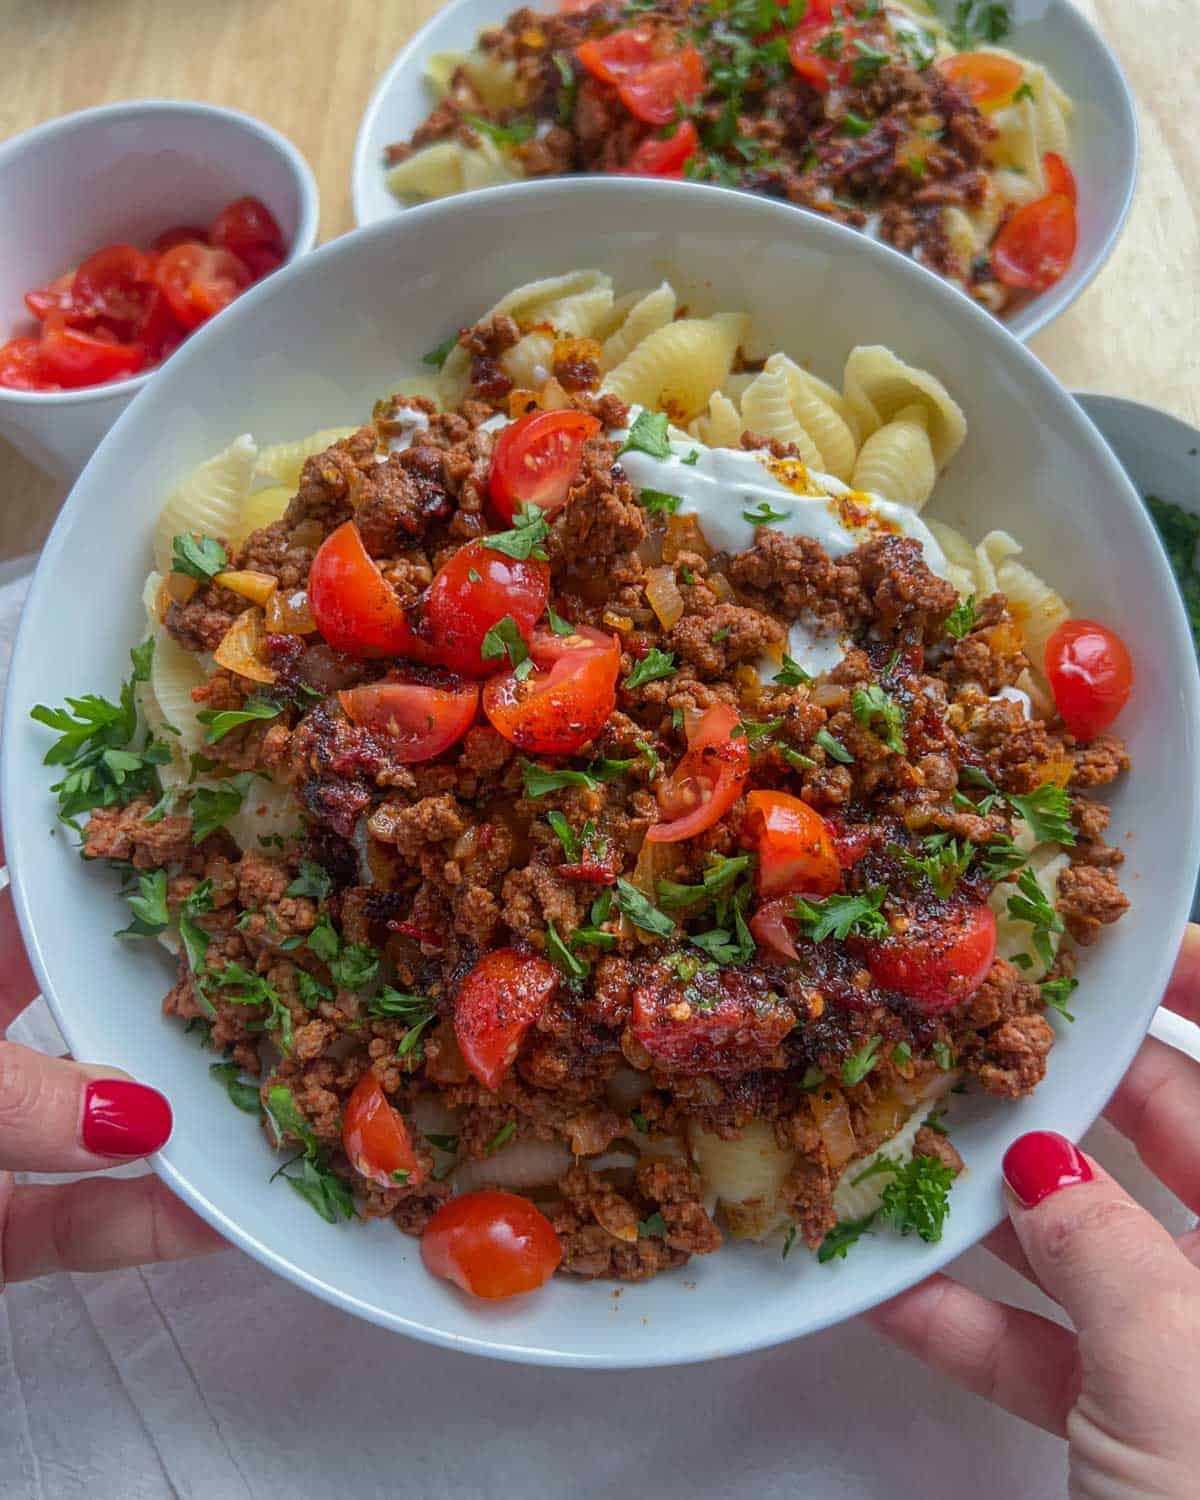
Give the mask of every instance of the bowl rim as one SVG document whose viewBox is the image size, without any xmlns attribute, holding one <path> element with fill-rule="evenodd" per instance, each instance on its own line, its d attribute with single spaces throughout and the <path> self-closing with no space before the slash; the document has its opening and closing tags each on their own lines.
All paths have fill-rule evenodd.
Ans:
<svg viewBox="0 0 1200 1500">
<path fill-rule="evenodd" d="M 1028 340 L 1069 309 L 1083 295 L 1110 258 L 1124 230 L 1136 195 L 1140 169 L 1141 140 L 1134 94 L 1116 56 L 1101 32 L 1068 0 L 1049 0 L 1053 13 L 1076 43 L 1093 49 L 1108 78 L 1121 129 L 1129 145 L 1129 169 L 1119 204 L 1109 227 L 1070 296 L 1055 298 L 1054 288 L 1036 296 L 1002 324 L 1018 340 Z M 402 46 L 375 85 L 360 121 L 351 162 L 351 193 L 355 224 L 360 229 L 427 205 L 397 205 L 392 215 L 374 215 L 368 209 L 367 184 L 379 166 L 370 153 L 370 139 L 379 113 L 435 27 L 441 26 L 450 15 L 471 10 L 480 0 L 451 0 L 431 15 Z M 822 217 L 799 206 L 772 199 L 808 218 Z M 906 260 L 911 258 L 887 244 L 882 247 Z M 567 174 L 572 178 L 604 174 Z"/>
<path fill-rule="evenodd" d="M 196 118 L 217 118 L 267 142 L 287 164 L 297 185 L 300 197 L 300 218 L 283 264 L 287 265 L 313 250 L 319 229 L 320 202 L 316 178 L 306 158 L 289 138 L 263 120 L 238 110 L 201 101 L 160 98 L 146 98 L 91 107 L 42 122 L 0 144 L 0 173 L 31 145 L 67 135 L 80 128 L 127 118 L 148 117 L 163 113 Z M 65 391 L 21 391 L 0 386 L 0 403 L 12 406 L 79 406 L 136 393 L 161 369 L 161 365 L 125 380 Z"/>
<path fill-rule="evenodd" d="M 702 1347 L 630 1343 L 628 1354 L 506 1343 L 502 1332 L 481 1324 L 479 1334 L 464 1335 L 379 1306 L 290 1258 L 286 1250 L 266 1243 L 230 1217 L 160 1151 L 149 1162 L 171 1189 L 227 1238 L 277 1273 L 335 1306 L 388 1329 L 442 1347 L 513 1362 L 590 1369 L 658 1368 L 753 1352 L 849 1320 L 933 1274 L 996 1227 L 1005 1215 L 999 1192 L 992 1212 L 982 1211 L 966 1245 L 949 1240 L 924 1248 L 920 1267 L 892 1282 L 864 1284 L 835 1309 L 820 1306 L 799 1331 L 784 1322 L 765 1332 L 740 1335 L 736 1328 Z M 734 199 L 747 212 L 871 261 L 902 290 L 905 279 L 925 279 L 951 319 L 972 323 L 1007 350 L 1034 394 L 1041 392 L 1078 415 L 1080 439 L 1110 476 L 1120 502 L 1157 555 L 1165 581 L 1170 574 L 1151 521 L 1115 454 L 1070 392 L 1036 356 L 982 308 L 965 299 L 936 274 L 841 225 L 809 215 L 797 220 L 789 206 L 713 185 L 669 182 L 652 189 L 686 199 L 704 195 L 717 213 L 720 199 Z M 85 480 L 101 455 L 119 446 L 138 406 L 131 402 L 104 438 L 65 502 L 38 563 L 21 618 L 6 689 L 0 760 L 0 806 L 33 805 L 20 770 L 25 757 L 16 729 L 28 690 L 26 659 L 35 656 L 35 622 L 47 607 L 57 563 L 85 518 Z M 1141 1014 L 1131 1016 L 1126 1043 L 1110 1049 L 1090 1072 L 1089 1103 L 1081 1112 L 1075 1098 L 1064 1098 L 1064 1127 L 1081 1135 L 1098 1116 L 1142 1042 L 1166 986 L 1190 911 L 1191 880 L 1157 910 L 1164 942 L 1148 955 Z M 491 188 L 426 204 L 341 237 L 302 259 L 306 268 L 349 254 L 358 243 L 402 234 L 430 217 L 461 217 L 478 202 L 569 199 L 579 193 L 616 198 L 648 191 L 637 179 L 564 177 Z M 40 941 L 26 878 L 25 846 L 33 840 L 20 815 L 14 818 L 7 849 L 16 913 L 42 992 L 72 1051 L 83 1058 L 71 1017 L 77 1006 L 64 1007 L 49 980 L 48 951 Z M 307 274 L 298 261 L 241 297 L 227 319 L 202 326 L 174 368 L 205 358 L 209 340 L 224 337 L 260 296 L 278 295 L 291 279 Z M 1178 590 L 1164 591 L 1164 631 L 1174 636 L 1182 660 L 1195 658 Z M 1200 724 L 1200 673 L 1193 670 L 1180 681 L 1180 723 Z M 1193 872 L 1200 849 L 1200 795 L 1193 794 L 1190 820 L 1177 829 Z"/>
</svg>

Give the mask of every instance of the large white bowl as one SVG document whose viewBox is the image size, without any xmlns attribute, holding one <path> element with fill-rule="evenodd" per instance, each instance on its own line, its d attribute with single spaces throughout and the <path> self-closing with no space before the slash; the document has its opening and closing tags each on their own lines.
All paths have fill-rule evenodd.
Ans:
<svg viewBox="0 0 1200 1500">
<path fill-rule="evenodd" d="M 1131 206 L 1137 176 L 1138 140 L 1134 99 L 1116 60 L 1102 39 L 1069 0 L 1013 0 L 1013 30 L 1004 45 L 1047 66 L 1077 103 L 1072 128 L 1072 159 L 1079 185 L 1079 242 L 1070 272 L 1049 290 L 1035 297 L 1005 321 L 1011 332 L 1024 341 L 1070 306 L 1095 277 L 1115 246 Z M 387 144 L 407 139 L 428 114 L 435 100 L 423 74 L 427 58 L 441 51 L 470 49 L 481 27 L 499 25 L 518 7 L 517 0 L 451 0 L 410 39 L 377 85 L 360 124 L 353 161 L 352 188 L 356 221 L 361 227 L 395 215 L 403 208 L 386 186 L 382 155 Z M 533 10 L 553 10 L 557 0 L 534 0 Z"/>
<path fill-rule="evenodd" d="M 1097 432 L 1053 377 L 994 321 L 933 276 L 852 232 L 745 194 L 694 185 L 570 179 L 478 194 L 423 208 L 335 242 L 264 282 L 181 350 L 117 424 L 74 489 L 49 540 L 30 593 L 9 680 L 0 789 L 20 920 L 47 996 L 76 1056 L 117 1064 L 166 1091 L 176 1108 L 176 1135 L 155 1163 L 163 1178 L 236 1243 L 309 1290 L 380 1324 L 449 1346 L 519 1360 L 598 1366 L 649 1365 L 709 1359 L 803 1335 L 889 1297 L 961 1252 L 1001 1218 L 1001 1153 L 1018 1132 L 1048 1126 L 1078 1138 L 1112 1092 L 1155 1010 L 1186 918 L 1200 838 L 1196 777 L 1198 685 L 1192 647 L 1168 568 L 1140 502 Z M 173 484 L 199 461 L 248 428 L 267 441 L 362 418 L 397 375 L 512 287 L 533 277 L 598 264 L 629 289 L 671 275 L 688 303 L 749 309 L 763 335 L 836 380 L 850 345 L 881 342 L 940 375 L 965 407 L 971 434 L 939 488 L 934 511 L 978 534 L 1002 524 L 1026 542 L 1029 563 L 1057 582 L 1081 612 L 1101 616 L 1125 636 L 1137 664 L 1137 689 L 1124 723 L 1137 769 L 1115 789 L 1115 837 L 1128 854 L 1125 878 L 1134 909 L 1083 961 L 1077 1025 L 1065 1029 L 1044 1086 L 1017 1106 L 979 1097 L 956 1101 L 954 1137 L 969 1163 L 940 1246 L 883 1234 L 862 1242 L 843 1264 L 741 1244 L 616 1296 L 612 1284 L 557 1280 L 534 1297 L 491 1308 L 470 1300 L 422 1271 L 416 1244 L 385 1222 L 330 1228 L 281 1183 L 266 1184 L 274 1162 L 260 1134 L 207 1077 L 207 1058 L 158 1008 L 168 977 L 155 952 L 110 937 L 128 918 L 110 877 L 79 860 L 46 792 L 46 731 L 28 720 L 31 706 L 87 691 L 113 692 L 144 624 L 140 599 L 153 517 Z"/>
<path fill-rule="evenodd" d="M 112 242 L 147 243 L 173 224 L 208 224 L 230 201 L 249 194 L 269 206 L 281 227 L 291 260 L 312 248 L 317 237 L 319 200 L 315 179 L 303 156 L 286 138 L 266 124 L 237 111 L 189 101 L 143 100 L 98 107 L 49 121 L 0 145 L 0 222 L 3 226 L 3 253 L 0 257 L 0 344 L 12 336 L 16 324 L 31 324 L 22 295 Z M 127 380 L 59 392 L 23 392 L 0 387 L 0 433 L 41 468 L 73 481 L 106 431 L 157 370 L 152 369 Z"/>
</svg>

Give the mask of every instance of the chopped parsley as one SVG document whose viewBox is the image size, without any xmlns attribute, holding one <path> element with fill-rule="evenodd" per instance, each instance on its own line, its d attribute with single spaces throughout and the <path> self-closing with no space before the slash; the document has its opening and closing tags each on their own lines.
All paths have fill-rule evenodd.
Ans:
<svg viewBox="0 0 1200 1500">
<path fill-rule="evenodd" d="M 197 845 L 223 825 L 239 811 L 253 779 L 254 772 L 244 772 L 221 781 L 216 787 L 197 787 L 191 794 L 190 809 L 192 820 L 192 841 Z"/>
<path fill-rule="evenodd" d="M 781 686 L 790 686 L 809 685 L 813 680 L 812 676 L 791 657 L 785 653 L 783 656 L 781 670 L 773 677 L 773 684 Z"/>
<path fill-rule="evenodd" d="M 210 1076 L 224 1087 L 231 1102 L 241 1111 L 258 1116 L 263 1114 L 259 1086 L 244 1081 L 240 1077 L 241 1070 L 236 1063 L 229 1061 L 210 1065 L 209 1070 Z"/>
<path fill-rule="evenodd" d="M 165 870 L 161 869 L 139 874 L 136 894 L 126 891 L 125 895 L 131 910 L 133 919 L 128 927 L 117 932 L 115 936 L 135 938 L 156 936 L 165 929 L 169 921 L 169 912 L 167 902 L 167 875 Z"/>
<path fill-rule="evenodd" d="M 333 881 L 325 869 L 313 861 L 305 859 L 301 861 L 299 874 L 288 887 L 286 893 L 287 897 L 311 897 L 319 902 L 329 897 L 333 887 Z"/>
<path fill-rule="evenodd" d="M 1051 903 L 1032 869 L 1026 867 L 1017 880 L 1018 893 L 1008 898 L 1007 909 L 1011 918 L 1032 924 L 1032 941 L 1035 951 L 1046 968 L 1052 963 L 1054 954 L 1053 934 L 1061 934 L 1064 930 L 1063 921 Z"/>
<path fill-rule="evenodd" d="M 934 1042 L 931 1047 L 931 1052 L 937 1065 L 941 1071 L 951 1071 L 955 1064 L 955 1057 L 952 1049 L 948 1043 L 940 1040 Z"/>
<path fill-rule="evenodd" d="M 547 955 L 559 970 L 569 979 L 581 980 L 587 977 L 588 965 L 575 954 L 559 934 L 553 921 L 548 918 L 546 929 L 546 949 Z"/>
<path fill-rule="evenodd" d="M 526 504 L 514 514 L 514 527 L 508 531 L 490 534 L 480 539 L 484 546 L 518 560 L 533 559 L 547 561 L 547 555 L 542 544 L 549 533 L 549 527 L 543 511 L 538 506 Z"/>
<path fill-rule="evenodd" d="M 817 764 L 814 760 L 790 746 L 780 744 L 777 748 L 787 762 L 794 770 L 801 771 L 816 768 Z"/>
<path fill-rule="evenodd" d="M 860 1048 L 843 1061 L 841 1075 L 843 1083 L 849 1087 L 860 1083 L 875 1067 L 879 1061 L 878 1052 L 882 1039 L 877 1035 L 872 1037 Z"/>
<path fill-rule="evenodd" d="M 996 881 L 1024 866 L 1026 856 L 1008 836 L 999 836 L 977 850 L 979 868 L 989 880 Z"/>
<path fill-rule="evenodd" d="M 638 414 L 628 432 L 627 439 L 618 453 L 618 457 L 628 451 L 639 451 L 659 460 L 669 458 L 671 453 L 668 437 L 669 420 L 666 414 L 643 409 Z"/>
<path fill-rule="evenodd" d="M 191 577 L 203 583 L 209 582 L 215 575 L 228 569 L 229 559 L 224 547 L 213 538 L 185 533 L 173 537 L 171 571 Z"/>
<path fill-rule="evenodd" d="M 1046 782 L 1027 795 L 1007 794 L 1007 800 L 1014 810 L 1028 825 L 1033 836 L 1037 842 L 1053 841 L 1065 845 L 1075 845 L 1076 837 L 1070 818 L 1071 809 L 1070 798 L 1062 787 Z"/>
<path fill-rule="evenodd" d="M 650 1132 L 650 1125 L 648 1119 L 642 1112 L 636 1110 L 631 1112 L 630 1117 L 631 1122 L 637 1131 L 641 1134 L 648 1135 Z"/>
<path fill-rule="evenodd" d="M 610 949 L 616 945 L 617 939 L 616 935 L 603 929 L 603 924 L 609 919 L 613 902 L 613 891 L 605 887 L 592 903 L 589 913 L 589 925 L 575 929 L 570 935 L 569 944 L 572 949 L 582 946 L 592 946 L 605 950 Z"/>
<path fill-rule="evenodd" d="M 661 513 L 672 514 L 676 513 L 682 501 L 682 497 L 651 488 L 644 488 L 640 491 L 639 499 L 644 509 L 650 514 L 656 514 Z"/>
<path fill-rule="evenodd" d="M 851 711 L 856 721 L 869 730 L 894 753 L 903 754 L 906 748 L 903 733 L 905 722 L 905 713 L 901 705 L 876 682 L 865 688 L 855 688 L 851 700 Z"/>
<path fill-rule="evenodd" d="M 380 957 L 378 951 L 368 944 L 345 944 L 334 928 L 328 913 L 323 913 L 317 924 L 308 935 L 306 942 L 308 949 L 325 962 L 335 983 L 341 988 L 356 989 L 366 986 L 378 972 Z"/>
<path fill-rule="evenodd" d="M 547 605 L 547 619 L 552 633 L 560 637 L 570 636 L 575 633 L 575 626 L 557 614 L 552 606 Z"/>
<path fill-rule="evenodd" d="M 1075 1022 L 1075 1016 L 1066 1008 L 1066 1002 L 1069 997 L 1078 987 L 1079 981 L 1073 977 L 1063 976 L 1040 983 L 1041 996 L 1045 1005 L 1061 1014 L 1069 1022 Z"/>
<path fill-rule="evenodd" d="M 797 1234 L 796 1225 L 789 1225 L 784 1237 L 781 1249 L 781 1259 L 786 1260 L 792 1250 Z"/>
<path fill-rule="evenodd" d="M 252 1023 L 246 1029 L 253 1031 L 279 1032 L 282 1052 L 290 1053 L 292 1042 L 292 1019 L 290 1011 L 277 990 L 264 978 L 237 962 L 228 962 L 221 971 L 207 973 L 201 983 L 206 986 L 216 986 L 222 989 L 237 989 L 236 993 L 221 996 L 229 1003 L 251 1007 L 263 1007 L 267 1013 L 259 1023 Z"/>
<path fill-rule="evenodd" d="M 844 1259 L 849 1251 L 863 1235 L 871 1233 L 876 1215 L 873 1213 L 858 1220 L 838 1222 L 826 1235 L 817 1252 L 818 1262 L 823 1264 L 835 1259 Z"/>
<path fill-rule="evenodd" d="M 488 138 L 499 147 L 509 149 L 525 143 L 533 136 L 535 129 L 534 120 L 527 118 L 519 118 L 512 121 L 507 125 L 502 125 L 475 114 L 465 113 L 461 116 L 471 129 Z"/>
<path fill-rule="evenodd" d="M 426 995 L 400 991 L 386 984 L 367 1002 L 367 1015 L 373 1019 L 404 1019 L 410 1026 L 419 1020 L 431 1018 L 435 1013 L 434 1001 Z"/>
<path fill-rule="evenodd" d="M 692 448 L 688 455 L 681 459 L 681 463 L 687 466 L 695 466 L 699 459 L 699 449 Z"/>
<path fill-rule="evenodd" d="M 198 976 L 203 974 L 210 938 L 208 933 L 198 925 L 197 917 L 212 910 L 212 879 L 205 879 L 190 893 L 181 906 L 179 917 L 180 935 L 190 970 Z M 210 1017 L 215 1017 L 216 1012 L 201 986 L 197 985 L 196 994 L 202 1006 Z"/>
<path fill-rule="evenodd" d="M 960 599 L 946 619 L 944 628 L 947 634 L 956 639 L 961 640 L 969 633 L 974 626 L 977 616 L 975 594 L 971 595 L 964 599 Z"/>
<path fill-rule="evenodd" d="M 597 789 L 600 778 L 590 772 L 568 769 L 549 769 L 526 759 L 522 759 L 521 770 L 524 792 L 529 798 L 537 798 L 568 787 L 577 786 L 593 791 Z"/>
<path fill-rule="evenodd" d="M 760 501 L 756 508 L 742 511 L 743 519 L 758 526 L 768 525 L 788 518 L 789 512 L 774 510 L 765 499 Z"/>
<path fill-rule="evenodd" d="M 976 847 L 966 840 L 961 843 L 944 833 L 925 836 L 921 843 L 926 853 L 919 858 L 897 844 L 889 845 L 889 852 L 896 856 L 910 874 L 925 879 L 939 899 L 946 900 L 970 864 Z"/>
<path fill-rule="evenodd" d="M 526 643 L 514 618 L 507 614 L 485 633 L 481 645 L 481 656 L 486 660 L 503 659 L 507 653 L 509 662 L 519 678 L 522 674 L 520 669 L 527 663 L 525 676 L 532 667 Z"/>
<path fill-rule="evenodd" d="M 1159 534 L 1182 595 L 1196 647 L 1200 652 L 1200 570 L 1197 566 L 1197 548 L 1200 543 L 1200 517 L 1189 513 L 1179 506 L 1149 494 L 1145 501 Z"/>
<path fill-rule="evenodd" d="M 893 1047 L 890 1055 L 892 1063 L 900 1067 L 907 1066 L 912 1060 L 912 1053 L 911 1046 L 906 1042 L 900 1042 Z"/>
<path fill-rule="evenodd" d="M 664 652 L 653 646 L 644 658 L 639 661 L 624 680 L 622 686 L 627 691 L 633 691 L 651 682 L 672 676 L 676 670 L 674 653 Z"/>
<path fill-rule="evenodd" d="M 200 710 L 196 715 L 197 720 L 207 726 L 206 742 L 213 745 L 234 729 L 255 721 L 268 721 L 277 717 L 283 710 L 284 705 L 264 695 L 255 694 L 245 700 L 240 710 Z"/>
<path fill-rule="evenodd" d="M 851 111 L 848 111 L 842 121 L 842 129 L 844 133 L 853 137 L 862 137 L 869 134 L 875 122 L 862 117 Z"/>
<path fill-rule="evenodd" d="M 785 722 L 782 716 L 768 721 L 743 721 L 733 727 L 729 734 L 731 739 L 745 738 L 748 745 L 757 746 L 773 737 Z"/>
<path fill-rule="evenodd" d="M 844 745 L 825 728 L 821 728 L 814 737 L 814 743 L 819 746 L 834 760 L 843 764 L 849 764 L 853 762 L 854 758 Z"/>
<path fill-rule="evenodd" d="M 268 1090 L 266 1109 L 281 1145 L 285 1134 L 294 1136 L 303 1146 L 301 1155 L 284 1164 L 271 1178 L 282 1176 L 303 1199 L 327 1222 L 333 1224 L 340 1218 L 349 1220 L 353 1215 L 353 1196 L 348 1184 L 331 1171 L 326 1152 L 321 1148 L 307 1120 L 299 1109 L 289 1087 L 277 1085 Z M 299 1163 L 299 1174 L 292 1174 L 288 1169 Z"/>
<path fill-rule="evenodd" d="M 557 111 L 557 123 L 561 126 L 569 126 L 573 116 L 578 89 L 578 82 L 571 64 L 569 54 L 562 52 L 556 52 L 551 55 L 551 59 L 558 73 L 563 86 L 559 95 Z"/>
<path fill-rule="evenodd" d="M 883 1189 L 879 1215 L 903 1236 L 915 1231 L 925 1243 L 937 1243 L 941 1239 L 945 1221 L 949 1211 L 949 1193 L 954 1181 L 953 1170 L 937 1158 L 929 1156 L 914 1156 L 908 1162 L 896 1166 L 894 1179 Z"/>
<path fill-rule="evenodd" d="M 456 333 L 450 336 L 441 344 L 422 355 L 422 363 L 439 370 L 443 367 L 450 354 L 458 342 L 458 334 Z"/>
<path fill-rule="evenodd" d="M 644 1220 L 638 1221 L 637 1228 L 639 1238 L 660 1237 L 665 1237 L 667 1230 L 666 1222 L 662 1213 L 657 1211 L 650 1215 Z"/>
<path fill-rule="evenodd" d="M 486 1156 L 491 1156 L 507 1143 L 516 1133 L 517 1127 L 515 1121 L 509 1120 L 484 1147 Z"/>
<path fill-rule="evenodd" d="M 877 885 L 857 894 L 834 894 L 822 900 L 812 900 L 799 896 L 795 898 L 793 914 L 800 924 L 803 934 L 817 943 L 832 937 L 842 941 L 852 934 L 867 937 L 886 937 L 890 930 L 886 917 L 882 914 L 881 905 L 887 894 L 886 886 Z"/>
<path fill-rule="evenodd" d="M 581 841 L 562 813 L 556 810 L 546 814 L 548 823 L 560 841 L 567 863 L 577 863 L 581 857 L 582 849 Z"/>
<path fill-rule="evenodd" d="M 636 928 L 658 937 L 670 937 L 674 931 L 675 923 L 654 905 L 648 898 L 625 878 L 619 877 L 616 883 L 615 904 Z"/>
<path fill-rule="evenodd" d="M 861 85 L 870 81 L 884 65 L 892 61 L 889 52 L 877 50 L 860 38 L 856 38 L 853 44 L 858 55 L 853 61 L 851 69 L 851 80 L 856 85 Z"/>
<path fill-rule="evenodd" d="M 1014 93 L 1012 99 L 1013 104 L 1027 99 L 1031 101 L 1035 100 L 1034 90 L 1028 80 L 1024 80 L 1019 86 Z"/>
</svg>

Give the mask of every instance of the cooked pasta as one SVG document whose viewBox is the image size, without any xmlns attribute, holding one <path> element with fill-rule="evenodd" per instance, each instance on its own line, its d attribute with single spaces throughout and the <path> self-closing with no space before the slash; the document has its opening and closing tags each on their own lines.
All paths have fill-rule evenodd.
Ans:
<svg viewBox="0 0 1200 1500">
<path fill-rule="evenodd" d="M 681 319 L 655 330 L 640 342 L 625 359 L 604 377 L 602 388 L 628 403 L 663 409 L 676 423 L 685 423 L 698 415 L 729 374 L 749 320 L 741 313 L 719 313 L 705 319 Z"/>
<path fill-rule="evenodd" d="M 258 451 L 251 437 L 244 434 L 221 453 L 202 464 L 180 484 L 165 505 L 155 526 L 153 547 L 155 565 L 163 574 L 171 569 L 173 537 L 182 533 L 226 537 L 236 532 L 242 504 L 250 488 Z"/>
<path fill-rule="evenodd" d="M 854 464 L 851 483 L 857 489 L 884 496 L 919 511 L 932 494 L 937 474 L 928 427 L 928 414 L 925 407 L 915 404 L 900 410 L 894 418 L 875 430 L 865 441 Z"/>
<path fill-rule="evenodd" d="M 271 480 L 294 493 L 299 481 L 304 462 L 311 455 L 322 452 L 334 443 L 352 434 L 356 429 L 350 426 L 328 428 L 291 442 L 273 444 L 263 448 L 253 469 L 258 477 Z"/>
</svg>

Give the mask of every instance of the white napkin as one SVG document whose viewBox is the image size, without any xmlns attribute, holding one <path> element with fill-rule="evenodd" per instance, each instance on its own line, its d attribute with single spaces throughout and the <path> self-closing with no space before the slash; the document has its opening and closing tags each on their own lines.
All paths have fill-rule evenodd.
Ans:
<svg viewBox="0 0 1200 1500">
<path fill-rule="evenodd" d="M 362 1323 L 302 1293 L 235 1250 L 198 1261 L 91 1276 L 57 1276 L 10 1288 L 0 1299 L 0 1500 L 140 1500 L 179 1495 L 202 1500 L 324 1500 L 345 1493 L 357 1500 L 510 1500 L 513 1495 L 646 1496 L 658 1500 L 890 1500 L 918 1494 L 941 1500 L 960 1495 L 1049 1500 L 1066 1495 L 1063 1445 L 949 1386 L 854 1323 L 772 1351 L 697 1367 L 649 1372 L 585 1373 L 503 1365 L 429 1348 Z M 1176 1234 L 1191 1226 L 1193 1216 L 1142 1169 L 1130 1147 L 1102 1121 L 1084 1144 Z M 980 1249 L 957 1261 L 951 1272 L 983 1292 L 1051 1312 L 1039 1293 Z M 0 568 L 0 677 L 6 670 L 26 578 Z M 51 1052 L 63 1050 L 54 1022 L 40 1000 L 21 1019 L 13 1037 Z M 1197 1028 L 1161 1013 L 1154 1029 L 1200 1057 Z"/>
</svg>

